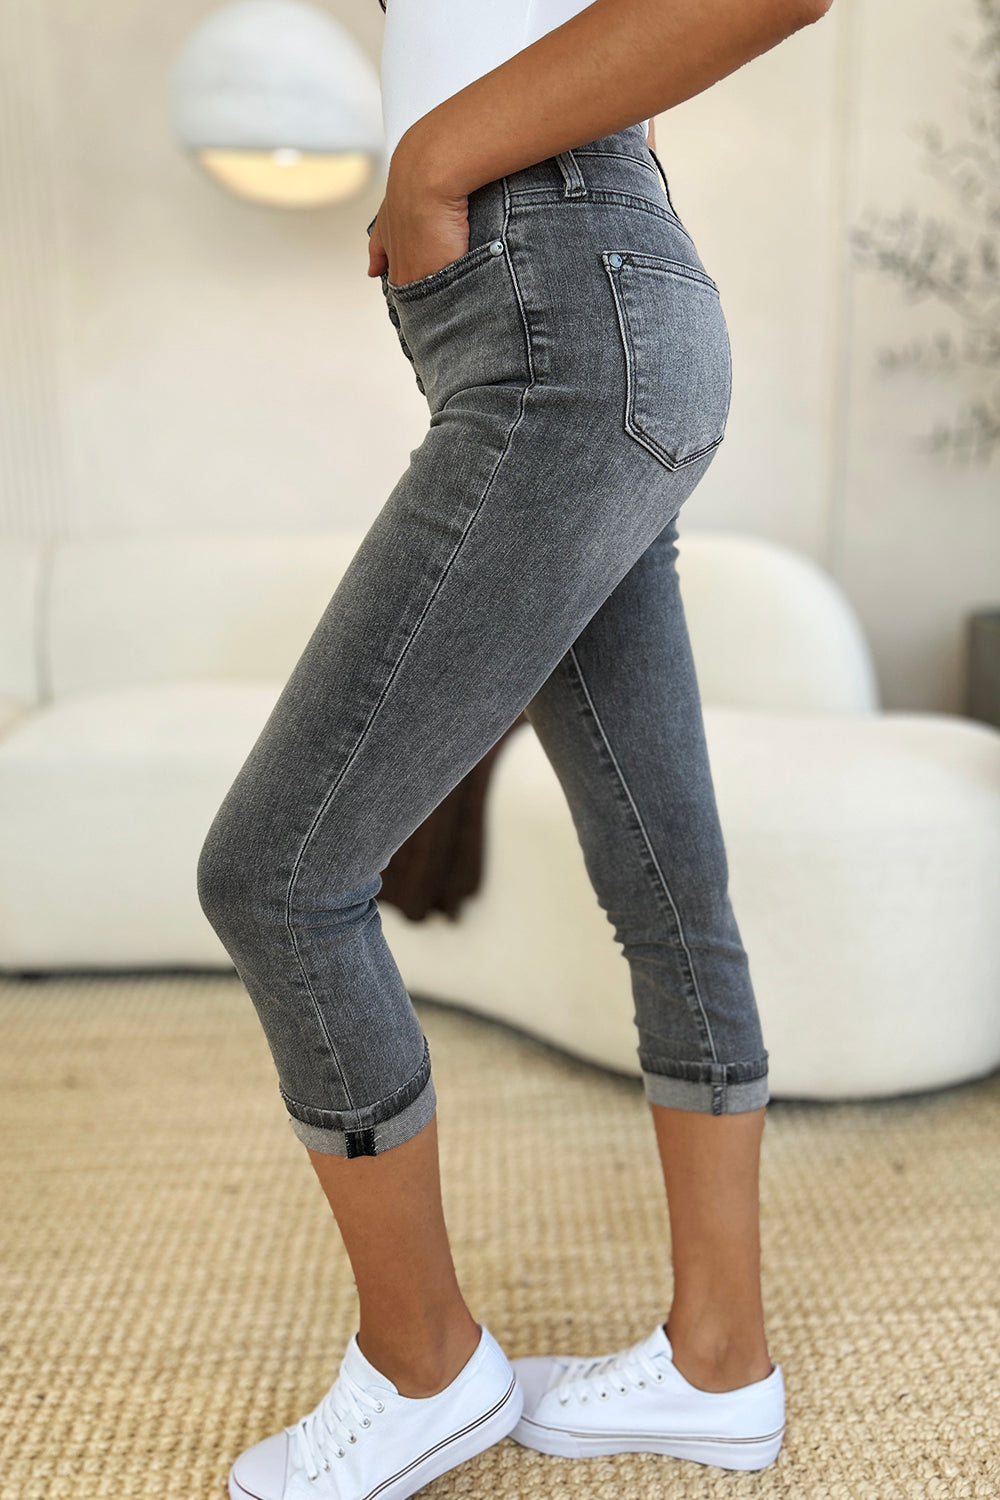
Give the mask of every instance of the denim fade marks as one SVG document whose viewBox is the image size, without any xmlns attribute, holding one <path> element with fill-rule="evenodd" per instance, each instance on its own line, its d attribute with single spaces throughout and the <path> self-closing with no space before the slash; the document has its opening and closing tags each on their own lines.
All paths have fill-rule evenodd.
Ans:
<svg viewBox="0 0 1000 1500">
<path fill-rule="evenodd" d="M 651 1103 L 711 1114 L 751 1111 L 765 1105 L 769 1099 L 767 1054 L 752 1062 L 725 1063 L 719 1062 L 709 1017 L 699 986 L 694 960 L 686 940 L 682 918 L 647 829 L 591 693 L 576 650 L 571 648 L 567 655 L 595 731 L 617 779 L 621 791 L 656 874 L 659 889 L 669 908 L 683 959 L 684 988 L 698 1021 L 698 1031 L 709 1062 L 655 1059 L 640 1049 L 644 1092 Z"/>
<path fill-rule="evenodd" d="M 198 863 L 198 898 L 244 981 L 272 1052 L 282 1101 L 297 1139 L 314 1150 L 347 1157 L 380 1154 L 419 1133 L 436 1107 L 427 1042 L 382 930 L 376 898 L 390 857 L 523 712 L 528 716 L 564 788 L 601 903 L 622 937 L 635 997 L 639 1063 L 650 1102 L 717 1114 L 757 1108 L 767 1100 L 767 1057 L 744 951 L 731 909 L 695 677 L 672 557 L 677 515 L 713 457 L 699 451 L 706 423 L 720 436 L 729 397 L 721 306 L 686 274 L 708 275 L 673 209 L 639 124 L 484 185 L 469 195 L 469 252 L 448 266 L 396 289 L 381 277 L 381 294 L 430 412 L 429 427 L 350 562 L 209 829 Z M 604 257 L 616 255 L 627 272 L 634 314 L 626 348 Z M 629 365 L 642 379 L 641 427 L 629 428 Z M 678 400 L 678 337 L 684 336 L 682 395 Z M 640 439 L 655 422 L 656 444 Z"/>
<path fill-rule="evenodd" d="M 588 688 L 576 651 L 571 648 L 569 655 L 595 726 L 608 756 L 655 870 L 659 886 L 668 903 L 685 961 L 685 978 L 693 995 L 698 1019 L 705 1045 L 714 1062 L 716 1059 L 716 1050 L 707 1013 L 699 991 L 691 955 L 686 943 L 681 918 L 634 799 L 615 755 Z"/>
<path fill-rule="evenodd" d="M 433 1115 L 436 1105 L 427 1038 L 422 1037 L 422 1060 L 413 1075 L 394 1092 L 365 1107 L 339 1111 L 313 1106 L 291 1097 L 279 1082 L 279 1089 L 294 1131 L 301 1141 L 315 1150 L 344 1156 L 373 1155 L 391 1145 L 398 1144 L 424 1127 Z"/>
</svg>

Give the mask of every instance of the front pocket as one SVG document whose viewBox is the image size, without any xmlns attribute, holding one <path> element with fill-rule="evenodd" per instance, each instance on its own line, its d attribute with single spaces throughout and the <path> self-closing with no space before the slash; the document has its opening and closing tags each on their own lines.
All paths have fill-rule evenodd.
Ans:
<svg viewBox="0 0 1000 1500">
<path fill-rule="evenodd" d="M 403 352 L 412 364 L 420 391 L 426 396 L 432 415 L 459 391 L 473 387 L 527 383 L 530 379 L 523 319 L 502 239 L 481 240 L 474 225 L 477 243 L 458 259 L 419 279 L 396 286 L 383 273 L 383 289 L 390 318 L 396 327 Z"/>
<path fill-rule="evenodd" d="M 387 280 L 388 289 L 396 299 L 413 300 L 427 295 L 452 283 L 485 262 L 503 258 L 505 248 L 501 240 L 496 239 L 473 246 L 461 256 L 432 272 L 409 282 L 397 284 Z"/>
<path fill-rule="evenodd" d="M 627 432 L 672 470 L 693 461 L 717 446 L 724 435 L 731 395 L 731 363 L 729 337 L 716 284 L 700 269 L 666 257 L 624 249 L 602 251 L 602 258 L 612 291 L 625 361 L 626 385 L 624 424 Z"/>
</svg>

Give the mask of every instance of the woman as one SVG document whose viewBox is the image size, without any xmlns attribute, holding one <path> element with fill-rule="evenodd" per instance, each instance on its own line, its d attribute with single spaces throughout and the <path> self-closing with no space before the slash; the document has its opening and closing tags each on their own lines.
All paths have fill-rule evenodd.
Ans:
<svg viewBox="0 0 1000 1500">
<path fill-rule="evenodd" d="M 369 266 L 431 412 L 430 427 L 350 564 L 209 830 L 198 866 L 198 895 L 256 1005 L 275 1062 L 282 1099 L 336 1217 L 357 1281 L 361 1317 L 332 1386 L 308 1416 L 244 1451 L 229 1476 L 233 1500 L 291 1500 L 314 1493 L 342 1500 L 398 1500 L 507 1435 L 541 1451 L 572 1456 L 646 1450 L 734 1469 L 761 1469 L 778 1455 L 785 1421 L 782 1373 L 767 1354 L 759 1273 L 758 1166 L 767 1094 L 767 1060 L 746 958 L 727 892 L 728 876 L 675 565 L 678 510 L 709 466 L 724 432 L 730 397 L 729 341 L 717 290 L 676 212 L 644 124 L 821 16 L 830 0 L 388 0 L 381 76 L 390 164 L 384 200 L 369 230 Z M 586 1359 L 552 1353 L 511 1361 L 467 1307 L 456 1279 L 442 1213 L 433 1082 L 426 1041 L 380 927 L 376 897 L 390 856 L 524 710 L 566 792 L 590 877 L 630 966 L 640 1062 L 668 1194 L 674 1290 L 667 1320 L 627 1350 Z"/>
</svg>

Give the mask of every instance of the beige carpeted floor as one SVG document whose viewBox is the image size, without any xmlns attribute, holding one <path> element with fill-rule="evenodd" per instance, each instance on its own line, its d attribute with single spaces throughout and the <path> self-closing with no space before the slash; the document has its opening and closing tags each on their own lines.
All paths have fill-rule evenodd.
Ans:
<svg viewBox="0 0 1000 1500">
<path fill-rule="evenodd" d="M 233 976 L 123 976 L 0 981 L 3 1075 L 3 1293 L 0 1338 L 0 1493 L 5 1499 L 224 1500 L 227 1470 L 238 1451 L 310 1409 L 332 1380 L 355 1322 L 355 1288 L 333 1219 L 280 1103 L 273 1066 L 251 1004 Z M 784 1448 L 771 1469 L 740 1475 L 653 1454 L 577 1461 L 539 1456 L 508 1440 L 427 1487 L 428 1500 L 488 1496 L 588 1500 L 781 1496 L 804 1500 L 998 1500 L 1000 1489 L 1000 1075 L 948 1090 L 875 1103 L 771 1102 L 762 1161 L 763 1278 L 770 1354 L 783 1365 L 789 1406 Z M 548 1350 L 605 1353 L 646 1334 L 669 1308 L 668 1226 L 651 1127 L 638 1081 L 603 1073 L 493 1024 L 431 1003 L 417 1002 L 435 1062 L 447 1211 L 460 1278 L 472 1309 L 513 1356 Z"/>
</svg>

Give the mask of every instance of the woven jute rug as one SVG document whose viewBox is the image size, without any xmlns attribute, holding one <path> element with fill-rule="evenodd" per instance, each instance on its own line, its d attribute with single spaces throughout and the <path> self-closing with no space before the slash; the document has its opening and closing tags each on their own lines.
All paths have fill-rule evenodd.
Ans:
<svg viewBox="0 0 1000 1500">
<path fill-rule="evenodd" d="M 0 1493 L 5 1499 L 224 1500 L 227 1469 L 240 1449 L 304 1415 L 331 1383 L 356 1321 L 356 1291 L 335 1223 L 280 1102 L 273 1064 L 251 1004 L 235 975 L 63 976 L 1 982 L 3 1292 L 0 1334 Z M 537 1454 L 507 1440 L 426 1487 L 427 1500 L 491 1497 L 663 1500 L 782 1496 L 803 1500 L 998 1500 L 1000 1484 L 1000 1074 L 950 1089 L 890 1100 L 828 1104 L 775 1100 L 769 1105 L 762 1162 L 762 1261 L 769 1350 L 785 1371 L 789 1417 L 783 1449 L 770 1469 L 744 1475 L 650 1454 L 574 1461 Z M 670 1307 L 669 1230 L 651 1124 L 639 1081 L 603 1072 L 483 1019 L 418 999 L 436 1075 L 446 1210 L 460 1279 L 472 1310 L 512 1356 L 547 1351 L 606 1353 L 645 1335 Z"/>
</svg>

